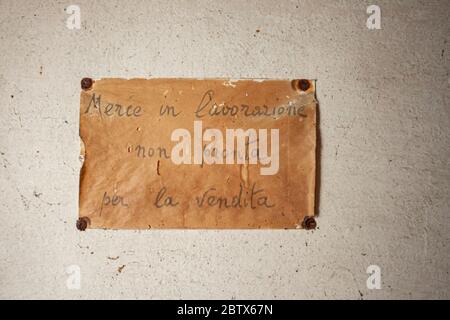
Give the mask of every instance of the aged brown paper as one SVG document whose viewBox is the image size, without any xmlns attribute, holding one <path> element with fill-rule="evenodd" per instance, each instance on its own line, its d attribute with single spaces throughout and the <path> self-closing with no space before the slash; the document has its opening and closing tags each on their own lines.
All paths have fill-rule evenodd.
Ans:
<svg viewBox="0 0 450 320">
<path fill-rule="evenodd" d="M 205 80 L 187 79 L 103 79 L 94 81 L 92 87 L 81 91 L 80 112 L 80 135 L 84 160 L 80 175 L 79 216 L 87 222 L 87 228 L 139 229 L 160 228 L 214 228 L 218 229 L 241 228 L 301 228 L 305 217 L 314 216 L 316 165 L 316 106 L 314 82 L 293 80 L 241 80 L 237 81 L 218 79 Z M 237 139 L 234 149 L 227 150 L 227 129 L 231 132 L 241 128 L 244 133 L 255 132 L 257 140 L 245 139 L 245 153 L 238 164 Z M 271 132 L 278 132 L 279 157 L 277 169 L 274 153 L 270 165 L 260 150 L 274 151 L 276 139 L 271 140 Z M 174 163 L 173 148 L 179 147 L 177 156 L 186 161 L 180 164 Z M 219 140 L 221 134 L 223 154 L 218 152 L 221 143 L 214 144 L 215 148 L 206 148 L 213 141 Z M 186 135 L 173 140 L 175 132 L 189 132 L 190 138 Z M 225 164 L 229 150 L 233 157 L 235 163 Z M 257 159 L 257 163 L 249 163 L 250 151 Z M 268 140 L 266 148 L 260 143 L 266 135 Z M 200 157 L 195 158 L 195 152 L 200 150 Z M 207 131 L 210 139 L 204 135 Z M 212 140 L 211 133 L 216 134 Z"/>
</svg>

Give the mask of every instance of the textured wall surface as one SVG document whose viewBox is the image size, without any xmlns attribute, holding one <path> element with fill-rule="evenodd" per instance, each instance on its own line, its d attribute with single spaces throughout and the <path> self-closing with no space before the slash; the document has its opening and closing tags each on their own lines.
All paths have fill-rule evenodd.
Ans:
<svg viewBox="0 0 450 320">
<path fill-rule="evenodd" d="M 450 105 L 450 16 L 450 1 L 436 1 L 181 1 L 50 1 L 0 0 L 0 298 L 348 298 L 357 299 L 402 298 L 450 298 Z M 78 215 L 79 143 L 78 133 L 80 78 L 85 77 L 162 77 L 309 78 L 317 80 L 322 145 L 319 229 L 312 231 L 116 231 L 94 230 L 80 232 L 74 227 Z M 366 7 L 371 4 L 380 5 L 382 12 L 382 30 L 368 30 Z M 81 7 L 81 29 L 70 30 L 65 26 L 68 15 L 63 9 L 75 3 Z M 378 265 L 381 269 L 382 289 L 370 291 L 366 286 L 368 265 Z M 81 272 L 81 288 L 73 291 L 67 287 L 67 267 L 78 265 Z"/>
</svg>

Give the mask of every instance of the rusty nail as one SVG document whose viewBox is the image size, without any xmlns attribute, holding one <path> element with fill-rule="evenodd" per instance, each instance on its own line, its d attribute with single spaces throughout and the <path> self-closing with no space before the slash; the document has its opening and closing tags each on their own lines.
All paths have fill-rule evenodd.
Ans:
<svg viewBox="0 0 450 320">
<path fill-rule="evenodd" d="M 76 225 L 77 229 L 81 231 L 85 231 L 88 225 L 88 219 L 84 217 L 82 217 L 77 220 Z"/>
<path fill-rule="evenodd" d="M 299 89 L 303 91 L 307 91 L 310 87 L 310 81 L 305 79 L 302 79 L 298 81 L 298 85 Z"/>
<path fill-rule="evenodd" d="M 93 84 L 93 80 L 90 78 L 83 78 L 81 81 L 81 87 L 83 90 L 87 90 L 91 88 Z"/>
<path fill-rule="evenodd" d="M 314 217 L 312 217 L 306 216 L 303 221 L 302 226 L 307 230 L 312 230 L 316 228 L 317 224 Z"/>
</svg>

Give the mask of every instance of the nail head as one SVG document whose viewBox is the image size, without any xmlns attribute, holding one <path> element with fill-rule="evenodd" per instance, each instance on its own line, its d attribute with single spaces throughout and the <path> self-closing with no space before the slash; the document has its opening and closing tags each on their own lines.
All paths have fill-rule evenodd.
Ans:
<svg viewBox="0 0 450 320">
<path fill-rule="evenodd" d="M 76 225 L 77 229 L 81 231 L 85 231 L 88 225 L 88 221 L 87 218 L 82 217 L 77 220 Z"/>
<path fill-rule="evenodd" d="M 93 80 L 90 78 L 83 78 L 81 81 L 81 87 L 83 90 L 87 90 L 91 88 L 93 84 Z"/>
<path fill-rule="evenodd" d="M 307 91 L 310 87 L 310 81 L 305 79 L 300 79 L 298 82 L 298 86 L 301 91 Z"/>
<path fill-rule="evenodd" d="M 305 228 L 307 230 L 312 230 L 316 228 L 317 226 L 317 224 L 314 217 L 310 217 L 308 216 L 304 218 L 303 223 L 303 228 Z"/>
</svg>

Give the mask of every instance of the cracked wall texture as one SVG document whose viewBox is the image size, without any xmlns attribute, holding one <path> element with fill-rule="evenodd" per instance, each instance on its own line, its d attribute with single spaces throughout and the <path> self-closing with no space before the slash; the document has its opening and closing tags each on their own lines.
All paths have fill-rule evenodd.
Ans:
<svg viewBox="0 0 450 320">
<path fill-rule="evenodd" d="M 449 1 L 196 1 L 83 1 L 1 1 L 0 6 L 0 289 L 0 298 L 313 298 L 449 298 L 450 165 Z M 78 133 L 80 78 L 85 77 L 162 77 L 305 78 L 317 79 L 322 144 L 319 230 L 311 231 L 108 231 L 102 230 L 76 231 L 75 224 L 78 215 L 79 143 Z M 71 4 L 80 4 L 82 25 L 80 30 L 69 30 L 65 25 L 68 16 L 63 9 Z M 382 30 L 368 30 L 366 9 L 369 4 L 378 4 L 382 11 Z M 368 290 L 366 268 L 373 264 L 380 266 L 382 274 L 382 290 Z M 66 268 L 77 264 L 81 271 L 81 290 L 68 290 Z"/>
</svg>

